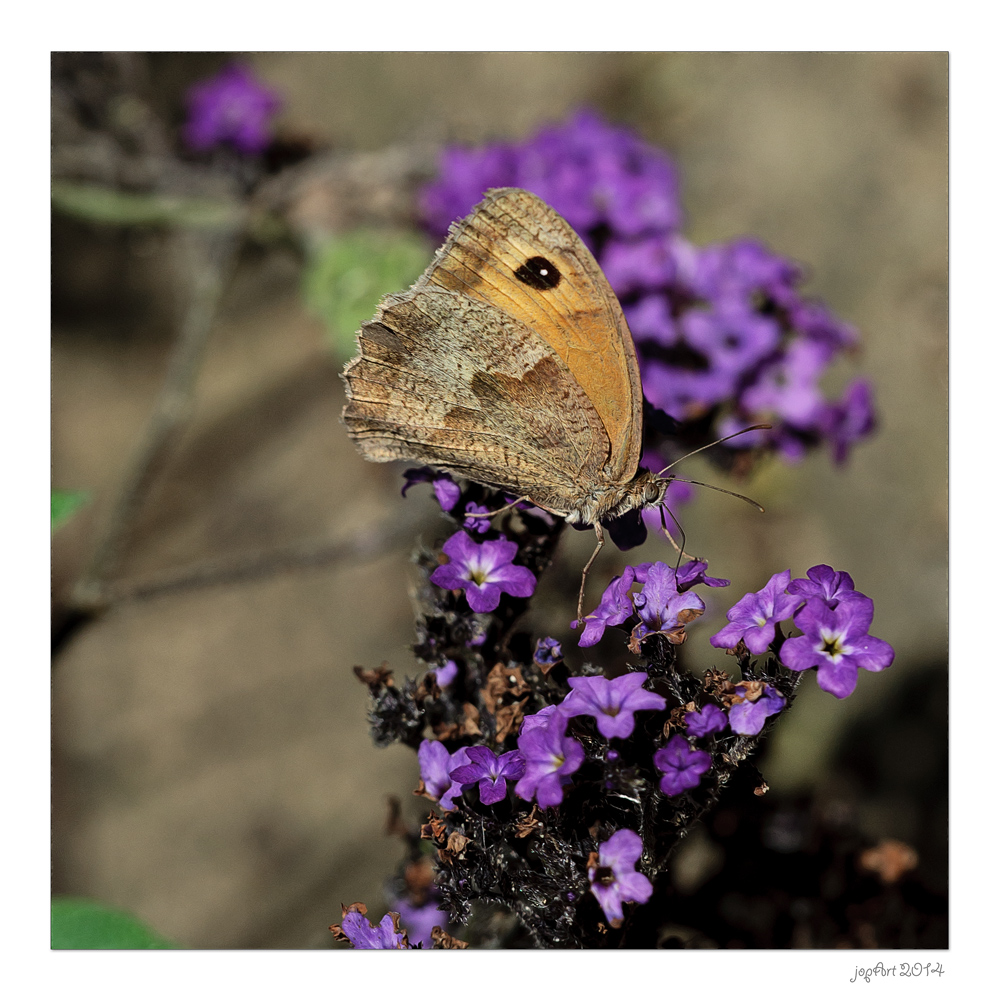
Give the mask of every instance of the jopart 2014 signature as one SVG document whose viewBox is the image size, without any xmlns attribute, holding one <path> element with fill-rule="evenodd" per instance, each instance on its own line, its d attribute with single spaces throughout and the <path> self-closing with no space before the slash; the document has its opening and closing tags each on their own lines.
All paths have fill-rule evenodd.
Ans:
<svg viewBox="0 0 1000 1000">
<path fill-rule="evenodd" d="M 933 975 L 943 976 L 944 972 L 943 965 L 939 962 L 914 963 L 902 962 L 888 966 L 881 962 L 871 967 L 856 967 L 854 977 L 849 981 L 853 983 L 859 980 L 864 980 L 867 984 L 874 978 L 896 977 L 903 978 L 918 978 Z"/>
</svg>

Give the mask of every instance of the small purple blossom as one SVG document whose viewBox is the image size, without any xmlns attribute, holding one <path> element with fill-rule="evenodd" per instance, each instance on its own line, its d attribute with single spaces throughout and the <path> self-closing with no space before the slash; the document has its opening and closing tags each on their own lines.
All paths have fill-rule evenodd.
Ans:
<svg viewBox="0 0 1000 1000">
<path fill-rule="evenodd" d="M 562 661 L 563 655 L 560 642 L 552 637 L 545 637 L 538 640 L 533 657 L 534 662 L 543 669 L 549 669 Z"/>
<path fill-rule="evenodd" d="M 859 595 L 854 588 L 854 581 L 848 573 L 834 571 L 829 565 L 821 564 L 810 568 L 807 572 L 808 579 L 793 579 L 787 589 L 790 594 L 796 595 L 800 598 L 816 598 L 825 602 L 830 608 L 835 608 L 841 600 Z"/>
<path fill-rule="evenodd" d="M 642 853 L 642 841 L 637 833 L 629 829 L 619 829 L 607 841 L 600 843 L 595 863 L 588 867 L 588 875 L 591 885 L 591 890 L 612 926 L 619 926 L 624 917 L 623 904 L 627 902 L 646 903 L 652 895 L 653 887 L 649 879 L 635 868 Z"/>
<path fill-rule="evenodd" d="M 791 578 L 790 569 L 773 575 L 765 586 L 759 592 L 746 594 L 727 613 L 729 624 L 709 639 L 716 648 L 734 648 L 742 638 L 750 652 L 756 655 L 762 654 L 774 640 L 776 624 L 790 617 L 800 601 L 798 597 L 785 593 Z"/>
<path fill-rule="evenodd" d="M 517 544 L 502 536 L 494 541 L 486 541 L 480 544 L 473 541 L 465 531 L 459 531 L 444 543 L 442 550 L 450 559 L 449 563 L 436 568 L 429 578 L 431 582 L 445 589 L 464 589 L 471 610 L 477 613 L 493 612 L 499 604 L 501 592 L 522 598 L 531 597 L 537 581 L 533 573 L 525 567 L 514 565 L 513 560 L 517 553 Z"/>
<path fill-rule="evenodd" d="M 765 685 L 762 694 L 753 702 L 747 697 L 731 706 L 728 713 L 729 724 L 732 731 L 740 735 L 748 736 L 760 733 L 767 718 L 778 713 L 785 707 L 786 701 L 771 685 Z"/>
<path fill-rule="evenodd" d="M 635 725 L 634 712 L 645 710 L 661 710 L 667 705 L 663 697 L 642 687 L 648 675 L 640 671 L 626 673 L 612 681 L 602 677 L 572 677 L 568 682 L 572 689 L 561 705 L 561 710 L 567 717 L 590 715 L 596 719 L 598 731 L 606 738 L 626 738 L 632 734 Z"/>
<path fill-rule="evenodd" d="M 831 405 L 827 412 L 825 423 L 825 433 L 832 443 L 835 463 L 839 465 L 846 461 L 851 447 L 858 441 L 871 434 L 877 425 L 870 383 L 864 379 L 855 379 L 847 388 L 841 400 Z"/>
<path fill-rule="evenodd" d="M 462 789 L 461 782 L 455 781 L 451 776 L 451 771 L 469 762 L 467 747 L 461 747 L 451 754 L 441 741 L 424 739 L 418 749 L 418 761 L 421 775 L 427 795 L 432 799 L 437 800 L 443 809 L 449 811 L 456 808 L 455 800 L 461 796 Z"/>
<path fill-rule="evenodd" d="M 466 506 L 466 516 L 463 523 L 464 529 L 481 534 L 485 534 L 490 528 L 490 521 L 489 517 L 473 517 L 468 515 L 477 514 L 489 514 L 490 511 L 488 507 L 469 502 Z"/>
<path fill-rule="evenodd" d="M 712 588 L 717 588 L 729 586 L 731 581 L 723 578 L 714 578 L 707 576 L 707 562 L 703 560 L 691 560 L 681 565 L 676 573 L 677 590 L 682 593 L 697 584 L 703 584 Z"/>
<path fill-rule="evenodd" d="M 447 687 L 455 678 L 458 672 L 458 666 L 454 660 L 448 659 L 442 666 L 431 669 L 429 672 L 433 674 L 435 679 L 435 683 L 441 688 Z"/>
<path fill-rule="evenodd" d="M 430 482 L 438 502 L 444 512 L 450 512 L 458 501 L 461 493 L 460 486 L 446 473 L 440 472 L 427 466 L 414 469 L 405 470 L 403 474 L 407 481 L 401 492 L 404 497 L 408 490 L 417 483 Z"/>
<path fill-rule="evenodd" d="M 223 68 L 216 76 L 192 85 L 187 94 L 188 118 L 183 128 L 183 136 L 187 146 L 196 151 L 204 151 L 227 142 L 244 154 L 260 154 L 271 142 L 271 120 L 281 108 L 281 101 L 277 93 L 260 82 L 248 66 L 232 64 Z"/>
<path fill-rule="evenodd" d="M 435 892 L 422 906 L 413 905 L 406 897 L 391 901 L 392 910 L 398 912 L 400 926 L 406 933 L 411 946 L 421 944 L 426 948 L 430 948 L 433 940 L 431 934 L 434 927 L 446 928 L 449 918 L 448 913 L 438 908 L 439 899 Z"/>
<path fill-rule="evenodd" d="M 525 757 L 519 750 L 511 751 L 498 756 L 487 747 L 479 745 L 466 748 L 470 762 L 451 771 L 451 779 L 464 785 L 479 782 L 480 801 L 487 806 L 500 801 L 506 797 L 507 781 L 520 779 L 525 774 Z"/>
<path fill-rule="evenodd" d="M 783 357 L 761 371 L 757 379 L 742 393 L 741 403 L 747 411 L 772 420 L 779 418 L 799 429 L 818 429 L 825 412 L 825 403 L 818 386 L 818 380 L 830 363 L 832 351 L 826 344 L 807 340 L 798 340 L 789 345 Z"/>
<path fill-rule="evenodd" d="M 569 775 L 579 769 L 585 758 L 583 749 L 577 741 L 564 734 L 568 720 L 559 710 L 548 715 L 547 724 L 536 724 L 526 729 L 527 718 L 518 739 L 518 746 L 524 757 L 526 764 L 524 774 L 515 787 L 515 794 L 528 801 L 536 799 L 541 808 L 545 809 L 560 804 L 563 798 L 563 786 L 570 781 Z"/>
<path fill-rule="evenodd" d="M 673 796 L 695 787 L 700 783 L 702 774 L 711 768 L 711 755 L 705 751 L 692 749 L 683 735 L 677 734 L 670 738 L 666 745 L 653 755 L 653 764 L 664 774 L 659 783 L 661 791 L 668 796 Z"/>
<path fill-rule="evenodd" d="M 688 733 L 695 737 L 704 737 L 714 733 L 723 731 L 728 725 L 726 713 L 713 704 L 707 704 L 700 709 L 686 714 L 685 723 Z"/>
<path fill-rule="evenodd" d="M 344 913 L 339 927 L 341 934 L 349 940 L 353 948 L 361 950 L 390 950 L 407 948 L 405 932 L 397 929 L 398 914 L 387 912 L 378 925 L 373 925 L 362 911 L 352 909 Z"/>
<path fill-rule="evenodd" d="M 676 585 L 676 576 L 673 567 L 661 562 L 644 564 L 645 577 L 642 590 L 633 597 L 633 604 L 640 621 L 633 631 L 633 640 L 639 641 L 653 634 L 682 632 L 684 625 L 705 611 L 704 601 L 697 595 L 688 591 L 680 593 Z"/>
<path fill-rule="evenodd" d="M 878 672 L 889 666 L 895 657 L 891 644 L 868 634 L 874 614 L 874 604 L 870 598 L 858 594 L 841 600 L 834 609 L 822 601 L 811 597 L 795 616 L 795 624 L 803 631 L 803 635 L 786 640 L 781 650 L 781 661 L 790 669 L 798 671 L 816 667 L 819 687 L 839 698 L 847 697 L 855 690 L 858 669 Z"/>
<path fill-rule="evenodd" d="M 630 590 L 636 578 L 635 567 L 625 567 L 623 574 L 615 577 L 605 590 L 598 606 L 594 611 L 584 616 L 584 629 L 578 643 L 582 647 L 594 646 L 602 637 L 606 627 L 618 625 L 627 620 L 634 612 Z M 576 628 L 580 622 L 574 621 L 571 627 Z"/>
</svg>

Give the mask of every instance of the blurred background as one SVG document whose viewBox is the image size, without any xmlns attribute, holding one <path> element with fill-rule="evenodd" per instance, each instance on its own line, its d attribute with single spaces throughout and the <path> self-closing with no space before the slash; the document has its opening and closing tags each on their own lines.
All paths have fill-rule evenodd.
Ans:
<svg viewBox="0 0 1000 1000">
<path fill-rule="evenodd" d="M 798 700 L 757 761 L 776 801 L 836 802 L 870 841 L 896 837 L 918 850 L 921 885 L 943 894 L 947 875 L 947 54 L 358 53 L 53 54 L 52 487 L 86 494 L 86 500 L 53 534 L 53 893 L 85 896 L 128 909 L 181 946 L 200 948 L 326 948 L 341 905 L 363 900 L 377 919 L 386 910 L 383 886 L 403 851 L 384 830 L 388 795 L 398 796 L 408 821 L 423 816 L 415 756 L 403 747 L 375 748 L 367 733 L 365 688 L 351 670 L 387 662 L 398 678 L 414 676 L 410 554 L 417 537 L 431 543 L 447 530 L 426 486 L 400 498 L 401 467 L 365 464 L 338 423 L 344 395 L 339 372 L 354 350 L 349 331 L 372 311 L 379 292 L 402 289 L 427 264 L 434 247 L 414 226 L 414 194 L 445 144 L 519 140 L 585 106 L 631 128 L 675 159 L 689 238 L 699 245 L 750 234 L 808 268 L 807 291 L 861 331 L 863 349 L 831 375 L 831 395 L 856 374 L 872 379 L 881 426 L 839 469 L 821 452 L 792 467 L 774 460 L 737 485 L 693 459 L 684 472 L 753 495 L 768 513 L 705 491 L 679 511 L 690 549 L 731 582 L 690 630 L 685 652 L 693 670 L 728 664 L 708 642 L 734 601 L 786 567 L 797 577 L 819 562 L 847 571 L 876 604 L 873 633 L 896 647 L 890 670 L 861 676 L 856 694 L 840 703 L 806 676 Z M 189 88 L 238 57 L 283 100 L 273 142 L 253 177 L 237 164 L 173 159 Z M 526 626 L 562 639 L 570 666 L 582 664 L 564 601 L 536 601 Z M 592 573 L 588 604 L 622 565 L 665 556 L 654 539 L 639 551 L 605 552 Z M 589 534 L 568 532 L 554 573 L 578 574 L 593 545 Z M 676 867 L 690 890 L 712 871 L 696 843 Z M 389 287 L 369 288 L 366 252 L 378 246 Z"/>
</svg>

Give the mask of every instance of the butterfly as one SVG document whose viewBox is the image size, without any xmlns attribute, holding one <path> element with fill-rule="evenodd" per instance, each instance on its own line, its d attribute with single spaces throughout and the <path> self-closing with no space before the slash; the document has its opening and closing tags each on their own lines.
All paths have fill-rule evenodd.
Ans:
<svg viewBox="0 0 1000 1000">
<path fill-rule="evenodd" d="M 413 460 L 518 497 L 571 523 L 594 526 L 598 545 L 584 569 L 577 614 L 581 622 L 585 576 L 606 541 L 602 525 L 629 512 L 662 505 L 670 479 L 640 467 L 643 400 L 636 350 L 620 304 L 594 257 L 570 225 L 551 207 L 526 189 L 492 188 L 467 218 L 455 223 L 428 268 L 409 290 L 383 298 L 373 319 L 363 324 L 358 336 L 359 354 L 343 370 L 348 399 L 342 415 L 349 434 L 365 458 L 372 461 Z"/>
</svg>

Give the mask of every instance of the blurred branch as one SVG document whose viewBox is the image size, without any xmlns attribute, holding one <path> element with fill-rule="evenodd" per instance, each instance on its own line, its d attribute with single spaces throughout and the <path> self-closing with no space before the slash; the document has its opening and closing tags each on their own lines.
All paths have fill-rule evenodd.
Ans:
<svg viewBox="0 0 1000 1000">
<path fill-rule="evenodd" d="M 154 110 L 146 62 L 140 53 L 53 53 L 51 196 L 55 210 L 104 225 L 164 225 L 174 230 L 174 247 L 180 265 L 189 269 L 180 284 L 188 298 L 159 395 L 87 568 L 71 592 L 70 615 L 84 620 L 116 600 L 139 598 L 167 591 L 249 579 L 292 568 L 314 566 L 381 553 L 412 534 L 415 524 L 375 528 L 347 542 L 309 544 L 196 565 L 139 583 L 112 583 L 148 489 L 189 415 L 206 342 L 242 240 L 248 235 L 265 239 L 291 231 L 308 248 L 324 243 L 331 234 L 363 227 L 396 229 L 414 222 L 417 188 L 436 171 L 438 147 L 428 144 L 399 146 L 376 152 L 316 155 L 263 181 L 251 168 L 222 170 L 177 156 L 164 124 Z"/>
<path fill-rule="evenodd" d="M 189 268 L 190 298 L 161 389 L 141 442 L 130 463 L 122 487 L 88 567 L 74 589 L 72 603 L 81 610 L 97 611 L 109 602 L 107 582 L 115 570 L 150 482 L 161 466 L 178 431 L 189 415 L 199 368 L 221 296 L 231 271 L 242 230 L 230 229 L 211 233 L 177 232 L 175 246 L 181 264 Z"/>
<path fill-rule="evenodd" d="M 263 182 L 255 194 L 252 203 L 255 215 L 261 212 L 281 216 L 308 247 L 324 242 L 332 234 L 362 228 L 397 228 L 415 223 L 416 190 L 436 171 L 439 147 L 428 144 L 394 146 L 376 152 L 320 154 Z"/>
<path fill-rule="evenodd" d="M 130 192 L 103 185 L 56 180 L 52 185 L 51 194 L 53 208 L 71 216 L 93 222 L 115 225 L 176 226 L 194 228 L 231 228 L 239 223 L 245 211 L 234 199 L 189 197 L 152 192 Z"/>
<path fill-rule="evenodd" d="M 405 544 L 411 544 L 415 533 L 426 518 L 421 514 L 412 514 L 408 517 L 393 517 L 355 533 L 348 539 L 332 542 L 307 542 L 272 550 L 207 561 L 157 575 L 145 580 L 119 582 L 108 588 L 109 602 L 144 599 L 172 592 L 238 583 L 267 577 L 282 572 L 319 568 L 348 561 L 372 559 Z"/>
</svg>

